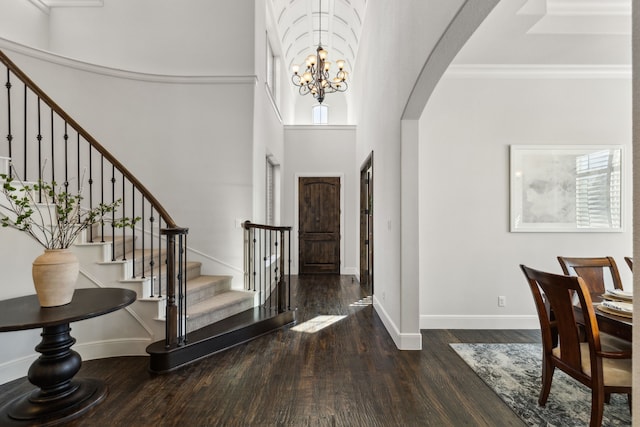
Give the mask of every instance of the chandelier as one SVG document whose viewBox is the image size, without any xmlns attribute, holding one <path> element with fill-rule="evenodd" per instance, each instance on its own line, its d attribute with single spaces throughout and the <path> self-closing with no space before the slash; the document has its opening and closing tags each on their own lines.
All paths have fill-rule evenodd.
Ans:
<svg viewBox="0 0 640 427">
<path fill-rule="evenodd" d="M 299 91 L 300 95 L 312 94 L 320 104 L 324 101 L 325 93 L 345 92 L 348 86 L 346 81 L 348 73 L 344 70 L 345 60 L 340 60 L 336 61 L 336 65 L 339 69 L 332 80 L 329 73 L 332 63 L 327 60 L 328 52 L 322 47 L 321 36 L 321 19 L 322 13 L 321 0 L 319 0 L 319 43 L 315 53 L 308 56 L 305 61 L 305 71 L 300 75 L 300 66 L 296 65 L 292 67 L 293 74 L 292 79 L 293 84 L 299 87 Z"/>
</svg>

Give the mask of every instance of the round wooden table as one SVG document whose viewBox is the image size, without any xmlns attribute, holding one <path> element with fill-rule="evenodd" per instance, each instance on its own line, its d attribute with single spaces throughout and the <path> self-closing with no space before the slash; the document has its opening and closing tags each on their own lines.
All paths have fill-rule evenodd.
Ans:
<svg viewBox="0 0 640 427">
<path fill-rule="evenodd" d="M 72 302 L 63 306 L 44 308 L 40 306 L 36 295 L 32 295 L 0 301 L 0 332 L 15 331 L 42 328 L 42 340 L 35 348 L 41 355 L 29 368 L 27 379 L 38 388 L 17 398 L 0 408 L 0 425 L 54 425 L 77 417 L 104 399 L 108 390 L 104 382 L 94 379 L 74 379 L 82 364 L 81 356 L 70 348 L 76 341 L 70 334 L 70 323 L 103 315 L 120 309 L 134 302 L 137 294 L 130 290 L 114 288 L 75 289 Z"/>
</svg>

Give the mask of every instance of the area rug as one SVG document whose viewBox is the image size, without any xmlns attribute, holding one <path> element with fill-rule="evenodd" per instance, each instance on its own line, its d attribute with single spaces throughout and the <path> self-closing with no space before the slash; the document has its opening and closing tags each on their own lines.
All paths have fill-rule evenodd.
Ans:
<svg viewBox="0 0 640 427">
<path fill-rule="evenodd" d="M 589 389 L 557 369 L 554 374 L 550 395 L 545 407 L 540 407 L 537 402 L 541 385 L 541 360 L 542 354 L 541 345 L 535 344 L 467 344 L 454 343 L 449 344 L 458 354 L 476 373 L 526 424 L 533 426 L 585 426 L 589 424 L 591 404 L 591 394 Z M 631 417 L 625 395 L 613 394 L 609 404 L 605 404 L 602 426 L 631 426 Z"/>
</svg>

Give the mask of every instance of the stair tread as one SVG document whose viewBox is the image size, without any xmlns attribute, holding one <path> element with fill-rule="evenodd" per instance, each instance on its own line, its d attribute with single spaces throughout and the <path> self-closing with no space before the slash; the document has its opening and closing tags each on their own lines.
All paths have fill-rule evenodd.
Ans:
<svg viewBox="0 0 640 427">
<path fill-rule="evenodd" d="M 253 300 L 254 296 L 254 292 L 230 290 L 220 293 L 213 297 L 193 305 L 189 309 L 188 313 L 190 317 L 194 317 L 202 313 L 207 313 L 216 308 L 226 307 L 245 300 Z"/>
<path fill-rule="evenodd" d="M 221 282 L 226 281 L 231 279 L 231 276 L 213 275 L 201 275 L 187 280 L 187 286 L 188 290 L 196 290 L 204 286 L 207 286 L 212 284 Z"/>
<path fill-rule="evenodd" d="M 159 268 L 156 264 L 153 268 L 153 272 L 156 277 L 159 270 L 161 275 L 163 275 L 166 273 L 167 265 L 163 263 Z M 188 261 L 186 267 L 187 269 L 194 268 L 201 266 L 202 262 L 192 261 Z M 148 277 L 152 270 L 149 265 L 145 265 L 145 267 L 142 272 Z M 140 277 L 141 274 L 139 270 L 136 270 L 136 277 Z M 195 279 L 196 278 L 189 278 L 188 281 Z"/>
</svg>

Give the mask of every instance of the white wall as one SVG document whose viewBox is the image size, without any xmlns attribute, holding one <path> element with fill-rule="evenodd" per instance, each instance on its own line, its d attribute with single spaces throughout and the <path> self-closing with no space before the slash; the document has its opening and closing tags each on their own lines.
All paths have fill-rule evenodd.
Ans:
<svg viewBox="0 0 640 427">
<path fill-rule="evenodd" d="M 357 247 L 359 235 L 359 169 L 354 169 L 356 129 L 351 126 L 286 126 L 285 131 L 285 160 L 282 173 L 283 185 L 283 225 L 290 225 L 294 227 L 292 231 L 292 274 L 297 274 L 298 270 L 298 196 L 298 178 L 302 176 L 341 176 L 341 199 L 342 203 L 341 224 L 341 274 L 355 274 L 359 272 L 359 265 Z"/>
<path fill-rule="evenodd" d="M 265 223 L 266 205 L 265 167 L 267 154 L 275 165 L 280 165 L 284 160 L 284 138 L 283 121 L 291 119 L 291 108 L 292 100 L 287 96 L 287 91 L 283 89 L 287 82 L 286 77 L 282 72 L 282 64 L 276 64 L 280 71 L 276 73 L 280 78 L 276 83 L 275 96 L 271 94 L 266 81 L 266 61 L 267 37 L 271 38 L 271 45 L 276 50 L 275 55 L 282 57 L 281 52 L 277 51 L 277 39 L 274 39 L 272 14 L 268 6 L 270 2 L 257 2 L 256 5 L 255 42 L 255 56 L 257 84 L 255 93 L 253 119 L 254 132 L 253 139 L 253 205 L 252 216 L 244 219 L 248 219 L 255 223 Z M 280 212 L 281 205 L 275 211 Z"/>
<path fill-rule="evenodd" d="M 421 328 L 498 328 L 539 327 L 530 293 L 519 268 L 519 264 L 561 273 L 556 256 L 615 256 L 625 287 L 631 288 L 631 275 L 622 257 L 632 254 L 631 193 L 631 83 L 629 78 L 595 79 L 566 75 L 562 78 L 511 78 L 503 73 L 502 78 L 443 78 L 433 93 L 420 121 L 420 300 Z M 625 146 L 626 188 L 624 209 L 625 233 L 509 233 L 509 144 L 621 144 Z M 507 305 L 503 309 L 497 306 L 498 295 L 506 296 Z"/>
<path fill-rule="evenodd" d="M 40 49 L 47 49 L 49 44 L 49 16 L 46 8 L 38 8 L 30 1 L 2 1 L 0 4 L 0 37 L 9 38 L 18 43 Z"/>
<path fill-rule="evenodd" d="M 463 1 L 459 0 L 444 2 L 436 0 L 422 1 L 415 0 L 394 2 L 374 0 L 368 2 L 362 34 L 367 34 L 361 40 L 351 86 L 352 96 L 358 103 L 348 106 L 358 126 L 355 166 L 357 171 L 370 153 L 374 151 L 374 278 L 374 306 L 398 347 L 408 349 L 421 348 L 421 339 L 416 320 L 404 325 L 401 318 L 404 310 L 417 319 L 419 308 L 402 307 L 400 216 L 401 190 L 401 163 L 400 159 L 401 121 L 402 115 L 419 73 L 442 34 L 451 22 Z M 418 283 L 407 283 L 406 286 L 418 287 Z M 375 76 L 369 69 L 375 64 Z"/>
<path fill-rule="evenodd" d="M 231 2 L 223 0 L 123 0 L 107 0 L 102 7 L 51 7 L 50 22 L 50 50 L 59 54 L 95 64 L 136 71 L 161 74 L 254 75 L 254 16 L 255 8 L 253 0 L 238 0 Z"/>
<path fill-rule="evenodd" d="M 323 104 L 327 106 L 329 111 L 328 120 L 328 125 L 351 125 L 356 124 L 350 118 L 348 114 L 347 103 L 348 98 L 345 93 L 326 94 Z M 309 125 L 313 123 L 312 118 L 312 107 L 319 104 L 311 95 L 300 96 L 296 90 L 297 98 L 296 102 L 295 119 L 293 123 L 297 125 Z"/>
</svg>

